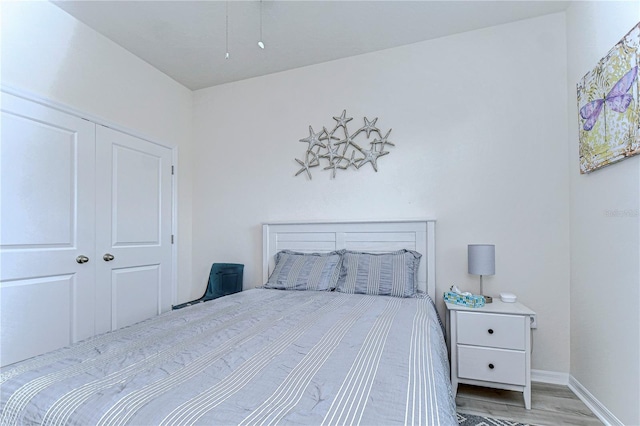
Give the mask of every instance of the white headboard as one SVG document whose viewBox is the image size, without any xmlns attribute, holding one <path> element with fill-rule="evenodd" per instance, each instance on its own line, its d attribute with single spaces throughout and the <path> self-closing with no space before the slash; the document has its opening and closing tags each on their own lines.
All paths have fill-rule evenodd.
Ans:
<svg viewBox="0 0 640 426">
<path fill-rule="evenodd" d="M 304 223 L 269 223 L 263 225 L 263 283 L 267 282 L 269 276 L 274 267 L 274 255 L 281 250 L 291 250 L 303 252 L 326 252 L 343 249 L 371 252 L 383 252 L 404 249 L 410 249 L 422 254 L 418 275 L 418 290 L 428 293 L 435 301 L 435 220 L 421 220 L 417 221 L 350 222 Z"/>
</svg>

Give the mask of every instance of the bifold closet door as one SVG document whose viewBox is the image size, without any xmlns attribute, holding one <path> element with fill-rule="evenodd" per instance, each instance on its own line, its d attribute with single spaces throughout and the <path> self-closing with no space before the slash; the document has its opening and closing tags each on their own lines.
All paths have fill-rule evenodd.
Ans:
<svg viewBox="0 0 640 426">
<path fill-rule="evenodd" d="M 1 106 L 0 181 L 0 365 L 6 365 L 66 346 L 99 333 L 126 326 L 170 310 L 172 294 L 172 256 L 171 239 L 172 189 L 170 149 L 116 131 L 38 103 L 3 93 Z"/>
<path fill-rule="evenodd" d="M 95 279 L 95 180 L 95 125 L 88 121 L 3 92 L 2 99 L 0 153 L 1 162 L 0 181 L 0 365 L 6 365 L 64 346 L 94 335 Z"/>
<path fill-rule="evenodd" d="M 151 317 L 171 309 L 171 277 L 172 273 L 171 252 L 171 225 L 172 203 L 171 150 L 132 136 L 98 125 L 96 129 L 96 249 L 97 256 L 96 271 L 97 282 L 96 293 L 96 332 L 99 333 L 120 328 Z"/>
</svg>

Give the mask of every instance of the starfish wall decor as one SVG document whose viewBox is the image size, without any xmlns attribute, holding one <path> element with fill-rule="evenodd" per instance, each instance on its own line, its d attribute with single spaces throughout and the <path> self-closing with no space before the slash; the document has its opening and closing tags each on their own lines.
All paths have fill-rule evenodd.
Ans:
<svg viewBox="0 0 640 426">
<path fill-rule="evenodd" d="M 331 177 L 335 178 L 337 170 L 346 170 L 352 167 L 357 170 L 367 163 L 371 164 L 376 173 L 378 169 L 377 161 L 381 157 L 390 153 L 384 150 L 386 146 L 396 146 L 388 140 L 391 130 L 390 128 L 383 138 L 381 131 L 376 127 L 377 117 L 370 121 L 364 116 L 364 125 L 350 135 L 347 125 L 354 118 L 346 116 L 346 110 L 343 110 L 341 116 L 332 118 L 337 122 L 330 132 L 324 126 L 322 131 L 316 132 L 309 125 L 309 136 L 299 140 L 308 144 L 307 149 L 302 160 L 297 158 L 295 160 L 302 168 L 294 175 L 297 176 L 306 172 L 308 179 L 312 178 L 310 169 L 321 165 L 321 159 L 326 160 L 326 166 L 322 170 L 331 170 Z M 366 138 L 361 142 L 369 145 L 360 146 L 354 139 L 363 134 Z M 338 137 L 335 133 L 342 127 L 342 138 Z M 370 141 L 372 133 L 374 138 Z M 374 137 L 377 133 L 378 139 Z"/>
</svg>

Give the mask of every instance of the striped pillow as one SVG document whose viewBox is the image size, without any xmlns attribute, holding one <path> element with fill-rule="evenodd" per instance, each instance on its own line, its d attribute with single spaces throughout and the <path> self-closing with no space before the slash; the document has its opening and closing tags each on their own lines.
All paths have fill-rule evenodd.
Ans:
<svg viewBox="0 0 640 426">
<path fill-rule="evenodd" d="M 297 290 L 334 290 L 338 279 L 340 271 L 341 252 L 319 253 L 302 253 L 284 250 L 277 253 L 275 257 L 276 266 L 264 287 L 274 289 Z"/>
<path fill-rule="evenodd" d="M 417 287 L 418 271 L 421 254 L 410 250 L 400 250 L 395 252 L 385 253 L 366 253 L 347 251 L 343 254 L 340 276 L 337 285 L 337 291 L 345 293 L 351 293 L 377 295 L 386 295 L 398 297 L 413 297 L 416 293 Z"/>
</svg>

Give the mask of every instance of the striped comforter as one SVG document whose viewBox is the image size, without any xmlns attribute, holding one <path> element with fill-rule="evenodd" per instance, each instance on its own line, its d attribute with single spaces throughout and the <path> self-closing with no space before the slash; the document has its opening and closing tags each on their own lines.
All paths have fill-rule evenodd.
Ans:
<svg viewBox="0 0 640 426">
<path fill-rule="evenodd" d="M 441 327 L 429 298 L 399 298 L 325 292 L 254 289 L 165 314 L 124 329 L 98 336 L 70 347 L 6 367 L 0 373 L 0 424 L 147 425 L 200 424 L 353 424 L 376 425 L 399 424 L 433 424 L 456 425 L 455 408 L 451 393 L 446 350 Z"/>
</svg>

